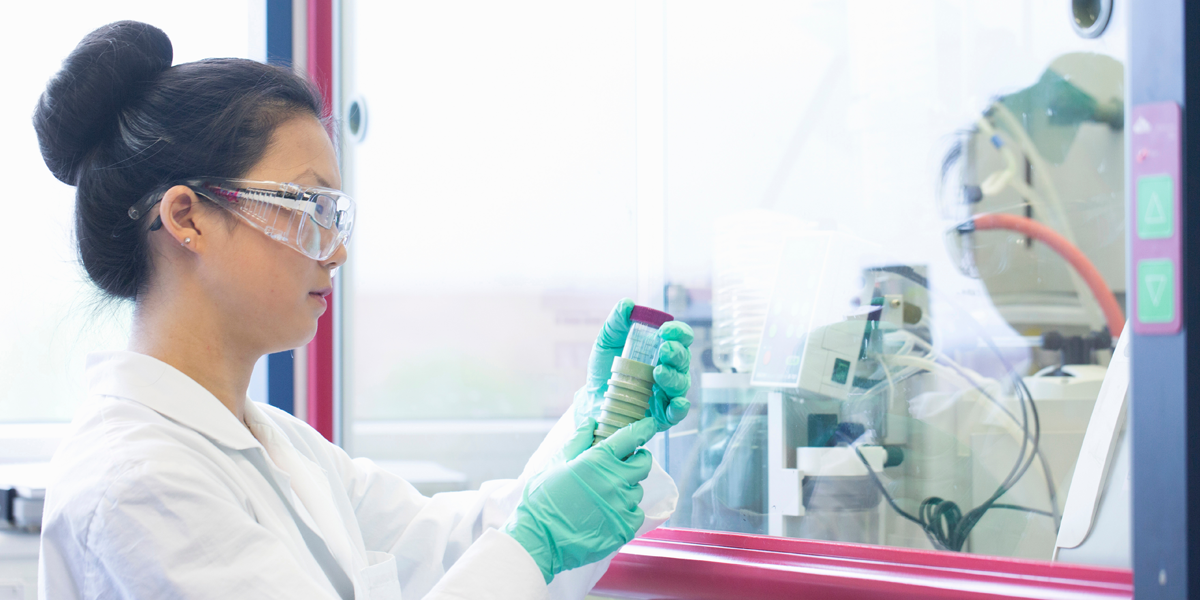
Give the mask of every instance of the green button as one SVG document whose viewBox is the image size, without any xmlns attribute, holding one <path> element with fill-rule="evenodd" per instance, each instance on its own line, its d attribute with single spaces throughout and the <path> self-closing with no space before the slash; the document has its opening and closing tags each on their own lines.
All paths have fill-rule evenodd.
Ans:
<svg viewBox="0 0 1200 600">
<path fill-rule="evenodd" d="M 834 367 L 831 379 L 836 383 L 841 384 L 845 384 L 848 379 L 851 363 L 841 358 L 837 358 L 834 363 Z"/>
<path fill-rule="evenodd" d="M 1139 177 L 1137 184 L 1137 233 L 1140 239 L 1158 239 L 1172 237 L 1174 230 L 1173 224 L 1174 207 L 1173 181 L 1169 175 Z"/>
<path fill-rule="evenodd" d="M 1174 263 L 1166 259 L 1141 260 L 1137 264 L 1137 317 L 1143 323 L 1165 323 L 1173 321 L 1175 316 Z"/>
</svg>

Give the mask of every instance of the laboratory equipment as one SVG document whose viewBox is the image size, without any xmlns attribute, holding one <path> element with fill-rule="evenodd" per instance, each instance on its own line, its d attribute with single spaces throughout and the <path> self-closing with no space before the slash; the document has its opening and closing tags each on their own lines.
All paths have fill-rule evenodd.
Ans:
<svg viewBox="0 0 1200 600">
<path fill-rule="evenodd" d="M 1036 0 L 1017 7 L 1001 2 L 971 4 L 947 13 L 947 24 L 860 11 L 853 2 L 786 16 L 820 26 L 767 28 L 762 23 L 695 9 L 678 16 L 671 48 L 700 49 L 721 35 L 737 41 L 721 48 L 728 55 L 757 37 L 795 45 L 795 62 L 759 56 L 766 66 L 757 77 L 732 68 L 723 78 L 683 58 L 670 86 L 675 95 L 667 137 L 675 143 L 669 162 L 668 281 L 702 295 L 712 285 L 714 357 L 693 408 L 701 420 L 692 439 L 671 447 L 671 475 L 694 484 L 688 526 L 713 529 L 777 535 L 1041 559 L 1049 558 L 1083 437 L 1126 310 L 1126 232 L 1134 229 L 1126 204 L 1126 179 L 1125 130 L 1136 139 L 1134 112 L 1127 117 L 1123 36 L 1082 42 L 1069 27 L 1067 3 Z M 885 29 L 924 46 L 874 54 L 824 36 L 827 15 L 870 38 Z M 964 128 L 971 128 L 949 165 L 955 211 L 936 211 L 938 158 Z M 794 238 L 836 232 L 858 238 L 833 252 L 811 251 L 795 261 L 783 253 Z M 757 394 L 708 389 L 707 375 L 749 375 Z M 752 283 L 738 275 L 760 273 L 769 247 L 777 248 L 776 272 Z M 769 487 L 763 515 L 737 485 Z M 802 217 L 822 224 L 817 228 L 763 226 L 774 218 Z M 753 351 L 736 351 L 735 326 L 758 343 Z M 700 139 L 720 139 L 735 149 L 690 149 Z M 756 460 L 769 461 L 765 481 L 756 483 Z M 690 257 L 711 243 L 712 264 Z M 1128 10 L 1110 15 L 1121 34 Z M 1108 13 L 1082 24 L 1103 29 Z M 939 242 L 953 228 L 951 255 Z"/>
<path fill-rule="evenodd" d="M 1015 329 L 1039 333 L 1052 329 L 1068 334 L 1096 332 L 1105 325 L 1117 336 L 1125 319 L 1115 317 L 1114 304 L 1123 310 L 1125 290 L 1124 197 L 1124 69 L 1119 60 L 1100 54 L 1077 52 L 1057 56 L 1034 84 L 993 100 L 943 162 L 943 193 L 951 217 L 963 223 L 947 236 L 951 255 L 963 273 L 982 280 L 994 305 Z M 1078 266 L 1077 256 L 1086 256 L 1096 272 L 1084 275 Z M 1020 217 L 1036 223 L 995 222 Z M 1040 237 L 1034 229 L 1050 234 Z"/>
<path fill-rule="evenodd" d="M 877 319 L 881 308 L 871 305 L 857 273 L 862 253 L 869 250 L 871 244 L 840 232 L 810 232 L 790 238 L 785 244 L 758 351 L 751 382 L 754 386 L 773 388 L 795 388 L 823 397 L 845 399 L 854 383 L 871 319 Z"/>
<path fill-rule="evenodd" d="M 816 228 L 816 224 L 772 211 L 751 210 L 724 217 L 715 224 L 712 322 L 713 326 L 713 363 L 723 372 L 749 372 L 754 369 L 756 354 L 767 316 L 767 309 L 784 246 L 789 236 Z"/>
<path fill-rule="evenodd" d="M 1062 523 L 1055 542 L 1054 559 L 1126 568 L 1130 567 L 1130 532 L 1128 451 L 1128 440 L 1125 434 L 1129 380 L 1130 334 L 1123 334 L 1118 341 L 1084 435 L 1064 508 Z"/>
<path fill-rule="evenodd" d="M 697 471 L 690 480 L 681 484 L 681 489 L 693 479 L 700 482 L 691 493 L 691 519 L 682 525 L 702 529 L 761 534 L 766 534 L 767 433 L 766 394 L 763 390 L 750 387 L 750 373 L 703 373 L 701 377 L 701 398 L 697 446 L 699 450 Z"/>
<path fill-rule="evenodd" d="M 44 462 L 0 464 L 0 598 L 31 599 L 36 597 L 39 546 L 39 539 L 49 464 Z"/>
<path fill-rule="evenodd" d="M 41 530 L 44 501 L 49 463 L 19 463 L 0 466 L 0 521 L 8 528 L 35 533 Z"/>
<path fill-rule="evenodd" d="M 1104 369 L 1084 366 L 1048 369 L 1025 381 L 1017 376 L 1003 353 L 981 331 L 982 343 L 1003 366 L 1004 380 L 985 376 L 940 349 L 928 332 L 929 282 L 922 269 L 909 266 L 864 267 L 856 278 L 845 268 L 841 252 L 813 252 L 828 247 L 828 240 L 799 239 L 788 243 L 795 255 L 786 255 L 771 303 L 774 323 L 768 322 L 752 383 L 768 388 L 768 441 L 769 533 L 869 544 L 903 537 L 913 525 L 935 549 L 966 550 L 984 517 L 997 509 L 1042 517 L 1051 535 L 1059 519 L 1058 481 L 1053 474 L 1074 461 L 1083 430 L 1062 424 L 1063 416 L 1089 413 Z M 1049 388 L 1072 397 L 1053 404 L 1044 420 L 1056 429 L 1045 436 L 1031 388 L 1051 402 Z M 1003 521 L 994 519 L 988 534 L 974 547 L 1002 555 L 1012 548 L 989 548 L 989 543 L 1007 538 L 991 531 Z M 1050 544 L 1017 528 L 1016 541 L 1049 552 Z M 970 461 L 970 456 L 1015 456 L 1014 461 Z M 773 339 L 771 328 L 787 326 L 783 342 Z M 797 298 L 818 298 L 836 288 L 834 298 L 798 303 Z M 920 503 L 916 512 L 901 505 L 900 496 Z M 791 369 L 772 368 L 776 352 Z M 803 270 L 788 260 L 809 257 Z M 808 332 L 793 339 L 793 324 Z M 845 287 L 830 288 L 830 279 L 843 281 Z M 966 312 L 957 316 L 978 327 Z M 1051 447 L 1059 469 L 1046 456 Z"/>
<path fill-rule="evenodd" d="M 650 408 L 650 400 L 653 394 L 654 368 L 657 364 L 660 345 L 659 329 L 663 324 L 673 320 L 672 315 L 639 305 L 633 307 L 629 317 L 631 324 L 621 355 L 613 359 L 611 375 L 601 408 L 593 444 L 597 444 L 623 427 L 646 417 Z"/>
</svg>

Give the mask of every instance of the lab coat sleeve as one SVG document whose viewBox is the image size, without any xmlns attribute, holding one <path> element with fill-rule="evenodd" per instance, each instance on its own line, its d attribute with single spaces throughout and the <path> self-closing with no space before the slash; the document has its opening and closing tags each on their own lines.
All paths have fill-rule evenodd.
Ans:
<svg viewBox="0 0 1200 600">
<path fill-rule="evenodd" d="M 497 530 L 520 496 L 521 484 L 515 480 L 486 482 L 481 490 L 437 494 L 431 498 L 422 496 L 408 483 L 366 460 L 358 459 L 353 462 L 358 474 L 353 480 L 358 487 L 351 496 L 367 550 L 388 552 L 396 557 L 397 571 L 404 597 L 428 600 L 488 599 L 503 600 L 548 599 L 546 584 L 540 570 L 531 557 L 519 543 Z"/>
<path fill-rule="evenodd" d="M 450 569 L 424 600 L 475 600 L 496 599 L 548 600 L 551 596 L 540 569 L 529 554 L 516 540 L 495 529 L 488 529 Z"/>
<path fill-rule="evenodd" d="M 366 550 L 390 553 L 396 557 L 397 571 L 405 598 L 425 598 L 433 588 L 488 530 L 499 528 L 520 499 L 523 483 L 517 480 L 486 481 L 480 490 L 437 494 L 432 497 L 423 496 L 409 483 L 365 459 L 350 459 L 340 448 L 330 447 L 337 455 L 337 463 L 361 532 Z M 512 558 L 503 556 L 505 544 L 494 543 L 471 553 L 480 565 L 486 563 L 485 556 L 491 552 L 499 565 Z M 544 589 L 545 584 L 539 573 L 536 583 Z"/>
<path fill-rule="evenodd" d="M 505 565 L 509 574 L 520 572 L 511 562 L 513 552 L 532 565 L 532 560 L 520 545 L 498 531 L 490 532 L 503 537 L 484 543 L 486 532 L 501 529 L 521 499 L 526 479 L 541 470 L 576 431 L 570 412 L 557 422 L 528 463 L 520 479 L 487 481 L 476 491 L 441 493 L 430 498 L 423 496 L 410 484 L 365 459 L 351 459 L 337 447 L 339 467 L 363 534 L 366 550 L 388 552 L 396 556 L 398 572 L 405 597 L 425 598 L 436 586 L 452 586 L 446 589 L 470 589 L 479 594 L 490 587 L 453 587 L 456 572 L 466 576 L 467 569 L 492 570 L 488 565 Z M 647 516 L 638 536 L 661 525 L 674 511 L 678 494 L 672 479 L 655 463 L 649 476 L 643 483 L 645 495 L 640 505 Z M 550 597 L 559 600 L 581 600 L 606 571 L 610 558 L 558 574 L 549 587 Z M 546 587 L 539 574 L 536 583 Z"/>
<path fill-rule="evenodd" d="M 174 459 L 131 465 L 113 479 L 99 500 L 87 530 L 87 578 L 121 582 L 121 598 L 155 600 L 163 598 L 218 599 L 241 597 L 290 599 L 307 598 L 336 600 L 330 589 L 304 571 L 281 541 L 261 526 L 217 478 L 201 470 L 182 470 Z M 42 544 L 54 545 L 55 532 L 47 531 Z M 78 582 L 87 598 L 88 581 Z"/>
</svg>

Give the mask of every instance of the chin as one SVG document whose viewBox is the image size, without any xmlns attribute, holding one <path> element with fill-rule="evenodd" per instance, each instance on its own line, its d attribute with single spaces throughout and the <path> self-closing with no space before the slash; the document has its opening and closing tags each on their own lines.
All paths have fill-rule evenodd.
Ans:
<svg viewBox="0 0 1200 600">
<path fill-rule="evenodd" d="M 312 341 L 315 337 L 318 329 L 316 320 L 313 320 L 310 327 L 307 330 L 301 341 L 296 347 L 306 345 Z"/>
<path fill-rule="evenodd" d="M 305 346 L 314 339 L 317 331 L 317 321 L 314 319 L 301 328 L 294 329 L 281 335 L 281 343 L 277 345 L 279 349 L 272 352 L 285 351 Z"/>
</svg>

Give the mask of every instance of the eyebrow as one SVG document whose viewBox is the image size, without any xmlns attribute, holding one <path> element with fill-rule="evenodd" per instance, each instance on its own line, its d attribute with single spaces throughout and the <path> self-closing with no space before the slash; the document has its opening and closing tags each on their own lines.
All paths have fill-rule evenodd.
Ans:
<svg viewBox="0 0 1200 600">
<path fill-rule="evenodd" d="M 320 187 L 332 188 L 333 186 L 312 168 L 310 168 L 296 176 L 291 178 L 292 181 L 298 181 L 307 176 L 312 176 Z"/>
</svg>

